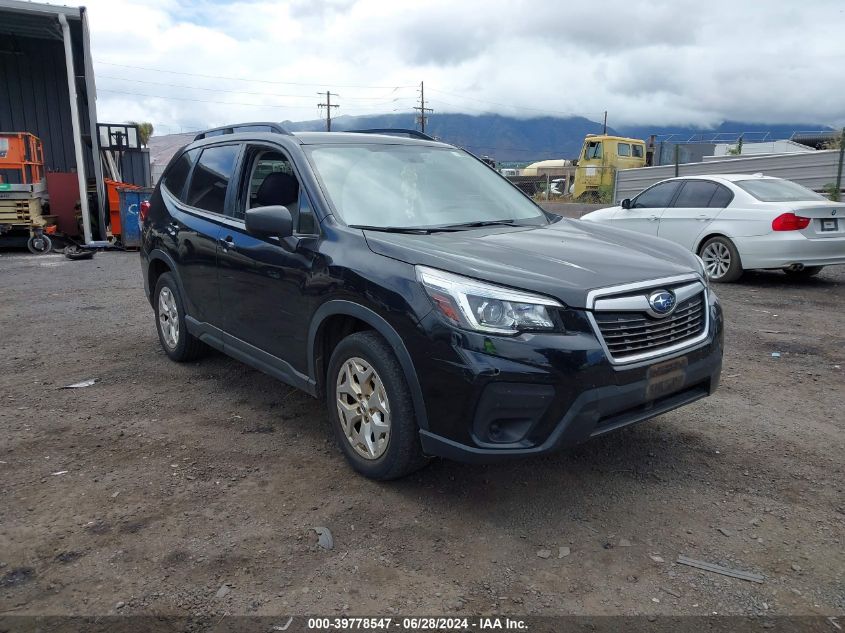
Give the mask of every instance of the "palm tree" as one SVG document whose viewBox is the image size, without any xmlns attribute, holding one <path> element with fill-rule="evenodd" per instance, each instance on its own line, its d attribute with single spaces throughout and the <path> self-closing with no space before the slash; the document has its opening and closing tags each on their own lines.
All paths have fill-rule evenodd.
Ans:
<svg viewBox="0 0 845 633">
<path fill-rule="evenodd" d="M 130 121 L 129 124 L 136 125 L 138 129 L 139 141 L 143 147 L 147 147 L 149 140 L 153 134 L 154 130 L 153 124 L 149 122 L 140 122 Z"/>
</svg>

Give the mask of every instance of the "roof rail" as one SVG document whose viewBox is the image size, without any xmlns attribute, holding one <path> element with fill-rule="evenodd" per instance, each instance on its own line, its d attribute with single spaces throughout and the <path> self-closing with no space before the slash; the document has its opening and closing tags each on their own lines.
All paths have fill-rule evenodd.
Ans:
<svg viewBox="0 0 845 633">
<path fill-rule="evenodd" d="M 241 132 L 264 132 L 291 135 L 289 131 L 279 124 L 271 122 L 248 122 L 213 128 L 199 133 L 194 137 L 194 141 L 216 136 Z"/>
<path fill-rule="evenodd" d="M 416 130 L 399 128 L 375 128 L 373 129 L 368 129 L 346 130 L 346 132 L 353 133 L 376 134 L 380 134 L 398 136 L 405 136 L 417 139 L 435 141 L 436 139 L 426 134 Z"/>
</svg>

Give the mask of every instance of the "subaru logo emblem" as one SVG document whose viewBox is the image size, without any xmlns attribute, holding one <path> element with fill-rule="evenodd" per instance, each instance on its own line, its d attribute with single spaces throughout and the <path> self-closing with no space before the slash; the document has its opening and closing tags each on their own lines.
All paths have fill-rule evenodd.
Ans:
<svg viewBox="0 0 845 633">
<path fill-rule="evenodd" d="M 672 292 L 665 290 L 657 290 L 649 295 L 648 300 L 650 306 L 653 312 L 659 316 L 665 316 L 672 312 L 676 305 L 676 297 Z"/>
<path fill-rule="evenodd" d="M 832 217 L 837 215 L 837 211 L 838 210 L 834 209 L 831 212 Z"/>
</svg>

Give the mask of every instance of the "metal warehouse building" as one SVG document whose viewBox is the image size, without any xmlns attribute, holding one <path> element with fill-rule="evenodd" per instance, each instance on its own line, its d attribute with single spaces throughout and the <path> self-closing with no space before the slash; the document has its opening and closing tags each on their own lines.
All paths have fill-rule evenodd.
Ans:
<svg viewBox="0 0 845 633">
<path fill-rule="evenodd" d="M 0 0 L 0 132 L 30 132 L 42 139 L 44 150 L 44 165 L 47 172 L 76 173 L 81 207 L 85 242 L 89 243 L 96 237 L 104 239 L 105 220 L 103 203 L 105 191 L 97 137 L 96 97 L 86 10 L 82 7 L 66 7 L 11 0 Z M 97 208 L 90 209 L 87 195 L 89 178 L 96 183 Z M 92 214 L 97 214 L 100 236 L 92 236 Z"/>
</svg>

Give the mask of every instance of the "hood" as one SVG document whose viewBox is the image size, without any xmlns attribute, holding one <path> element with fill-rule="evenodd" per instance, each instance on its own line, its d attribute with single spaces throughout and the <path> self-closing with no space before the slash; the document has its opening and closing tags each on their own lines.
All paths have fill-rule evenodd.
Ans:
<svg viewBox="0 0 845 633">
<path fill-rule="evenodd" d="M 589 290 L 615 285 L 698 272 L 698 264 L 693 253 L 669 241 L 599 224 L 563 219 L 551 225 L 524 227 L 497 226 L 463 231 L 423 235 L 388 233 L 369 230 L 364 232 L 372 252 L 415 265 L 423 265 L 519 289 L 532 291 L 556 298 L 571 307 L 584 308 Z"/>
</svg>

